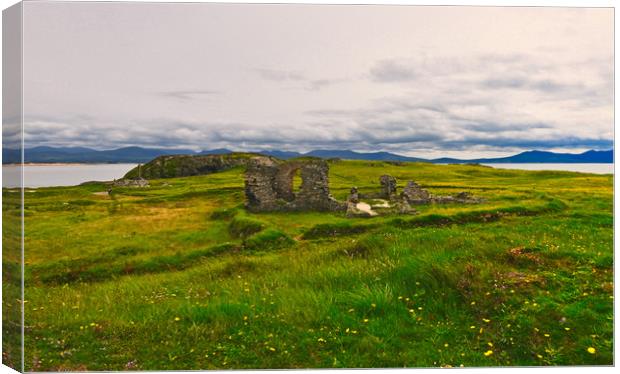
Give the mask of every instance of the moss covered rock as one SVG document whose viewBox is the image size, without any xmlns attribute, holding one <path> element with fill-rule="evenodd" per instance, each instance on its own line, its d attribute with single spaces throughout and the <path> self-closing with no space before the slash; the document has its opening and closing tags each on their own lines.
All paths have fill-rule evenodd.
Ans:
<svg viewBox="0 0 620 374">
<path fill-rule="evenodd" d="M 246 166 L 249 160 L 254 157 L 268 157 L 250 153 L 230 153 L 232 154 L 212 155 L 168 155 L 160 156 L 145 164 L 131 170 L 123 177 L 129 179 L 134 179 L 140 177 L 148 179 L 152 179 L 182 177 L 209 174 L 226 170 L 240 166 Z"/>
</svg>

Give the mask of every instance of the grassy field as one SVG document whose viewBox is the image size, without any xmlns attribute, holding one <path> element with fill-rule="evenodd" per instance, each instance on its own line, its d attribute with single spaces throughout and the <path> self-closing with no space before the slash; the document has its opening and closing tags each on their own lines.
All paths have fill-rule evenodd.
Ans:
<svg viewBox="0 0 620 374">
<path fill-rule="evenodd" d="M 348 219 L 341 213 L 249 213 L 244 210 L 243 170 L 236 169 L 206 176 L 151 181 L 151 188 L 116 188 L 110 198 L 103 184 L 26 191 L 25 214 L 26 239 L 25 367 L 27 371 L 76 370 L 374 367 L 402 367 L 613 364 L 613 176 L 562 172 L 498 170 L 474 165 L 387 164 L 382 162 L 344 161 L 331 163 L 330 182 L 333 196 L 343 200 L 353 184 L 363 192 L 379 190 L 378 177 L 384 173 L 396 177 L 401 189 L 410 178 L 438 196 L 467 191 L 487 201 L 477 205 L 432 205 L 419 207 L 420 215 Z M 11 191 L 5 189 L 3 215 L 13 217 L 19 212 Z M 18 359 L 9 341 L 2 349 L 6 360 Z M 3 258 L 4 266 L 11 266 L 12 258 Z M 12 284 L 5 284 L 5 292 L 11 292 Z"/>
</svg>

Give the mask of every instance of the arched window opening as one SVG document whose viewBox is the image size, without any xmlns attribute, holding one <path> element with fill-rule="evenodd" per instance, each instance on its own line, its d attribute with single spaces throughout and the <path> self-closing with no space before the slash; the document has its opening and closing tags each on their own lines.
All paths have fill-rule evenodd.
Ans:
<svg viewBox="0 0 620 374">
<path fill-rule="evenodd" d="M 297 169 L 293 171 L 292 178 L 292 192 L 295 194 L 299 193 L 301 189 L 302 182 L 301 173 L 301 169 Z"/>
</svg>

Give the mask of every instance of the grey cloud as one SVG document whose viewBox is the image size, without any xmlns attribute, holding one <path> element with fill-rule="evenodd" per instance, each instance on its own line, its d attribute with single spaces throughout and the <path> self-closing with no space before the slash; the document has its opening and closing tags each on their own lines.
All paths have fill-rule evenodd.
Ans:
<svg viewBox="0 0 620 374">
<path fill-rule="evenodd" d="M 319 90 L 334 83 L 336 81 L 325 79 L 322 79 L 318 80 L 313 80 L 308 83 L 310 83 L 309 88 L 311 90 Z"/>
<path fill-rule="evenodd" d="M 413 80 L 416 85 L 430 88 L 447 85 L 446 91 L 456 95 L 465 95 L 473 89 L 487 90 L 530 91 L 546 93 L 547 100 L 570 96 L 585 99 L 593 96 L 597 97 L 603 95 L 608 99 L 613 73 L 612 59 L 585 59 L 560 65 L 543 61 L 537 56 L 525 54 L 502 55 L 498 54 L 482 54 L 478 55 L 448 58 L 439 56 L 429 58 L 387 59 L 376 62 L 369 72 L 372 81 L 379 83 L 399 83 L 405 87 L 410 87 Z M 586 75 L 574 74 L 567 80 L 561 69 L 570 69 L 584 72 L 591 71 L 603 81 L 603 90 L 592 90 L 592 79 Z"/>
<path fill-rule="evenodd" d="M 312 117 L 330 117 L 350 114 L 352 112 L 348 110 L 334 109 L 321 109 L 317 110 L 308 110 L 303 113 Z"/>
<path fill-rule="evenodd" d="M 259 68 L 255 70 L 261 78 L 272 81 L 282 82 L 291 81 L 300 81 L 305 79 L 303 74 L 297 71 L 281 70 L 271 69 Z"/>
<path fill-rule="evenodd" d="M 471 123 L 463 125 L 462 128 L 478 132 L 495 133 L 503 132 L 507 131 L 514 132 L 528 132 L 534 129 L 553 129 L 552 125 L 541 123 L 510 123 L 480 122 L 478 123 Z"/>
<path fill-rule="evenodd" d="M 526 78 L 520 77 L 518 78 L 493 78 L 485 80 L 480 84 L 485 88 L 494 89 L 524 89 L 544 91 L 549 93 L 573 90 L 580 90 L 584 89 L 584 84 L 564 84 L 550 79 L 532 80 Z"/>
<path fill-rule="evenodd" d="M 329 78 L 314 79 L 306 77 L 306 75 L 299 71 L 271 69 L 257 68 L 259 69 L 254 69 L 262 79 L 270 81 L 287 83 L 294 82 L 299 82 L 303 84 L 296 87 L 309 91 L 317 91 L 329 86 L 348 81 L 345 79 L 327 79 Z"/>
<path fill-rule="evenodd" d="M 222 93 L 218 91 L 206 90 L 182 90 L 180 91 L 170 91 L 158 92 L 157 95 L 164 97 L 177 99 L 183 101 L 187 101 L 199 98 L 201 97 L 218 95 Z"/>
<path fill-rule="evenodd" d="M 526 83 L 525 79 L 519 78 L 514 78 L 510 79 L 506 78 L 493 78 L 486 80 L 481 83 L 484 87 L 493 89 L 512 88 L 520 88 L 525 87 Z"/>
<path fill-rule="evenodd" d="M 411 58 L 400 58 L 386 59 L 378 61 L 370 68 L 369 75 L 372 81 L 382 83 L 391 83 L 419 81 L 425 78 L 435 78 L 456 77 L 473 72 L 487 72 L 501 66 L 504 69 L 519 70 L 521 65 L 527 62 L 527 57 L 519 54 L 504 55 L 498 54 L 479 54 L 481 55 L 457 57 L 451 56 L 443 56 L 439 55 L 431 57 L 423 56 Z"/>
<path fill-rule="evenodd" d="M 485 120 L 486 115 L 480 116 L 475 115 L 465 116 L 459 113 L 460 109 L 471 107 L 489 108 L 485 101 L 476 101 L 474 97 L 468 97 L 461 103 L 457 99 L 446 100 L 446 105 L 438 103 L 418 104 L 403 98 L 388 98 L 377 100 L 378 106 L 351 111 L 334 110 L 310 111 L 305 113 L 319 121 L 344 121 L 349 118 L 354 118 L 358 137 L 364 140 L 366 144 L 373 144 L 384 149 L 399 149 L 408 145 L 415 149 L 424 148 L 433 149 L 437 148 L 467 150 L 472 147 L 483 147 L 497 150 L 509 147 L 537 147 L 542 149 L 591 147 L 599 149 L 611 146 L 613 142 L 604 138 L 598 139 L 585 136 L 567 136 L 565 130 L 549 123 L 539 122 L 517 122 L 510 118 L 500 118 L 496 121 Z"/>
<path fill-rule="evenodd" d="M 413 67 L 399 62 L 396 60 L 385 60 L 376 64 L 370 71 L 370 75 L 373 81 L 380 82 L 397 82 L 410 81 L 415 79 L 416 75 Z"/>
<path fill-rule="evenodd" d="M 514 124 L 514 130 L 502 124 L 503 129 L 488 132 L 494 124 L 484 124 L 489 127 L 470 128 L 465 133 L 446 126 L 416 125 L 408 121 L 377 124 L 358 122 L 356 128 L 335 132 L 329 131 L 336 122 L 305 123 L 295 127 L 286 128 L 275 134 L 271 128 L 253 128 L 241 123 L 189 123 L 163 119 L 151 121 L 148 127 L 112 124 L 103 124 L 93 127 L 88 123 L 72 122 L 71 118 L 54 122 L 30 120 L 25 135 L 26 146 L 42 145 L 61 146 L 85 146 L 103 149 L 134 145 L 149 147 L 206 149 L 223 147 L 238 150 L 274 149 L 300 151 L 323 148 L 369 151 L 380 149 L 397 152 L 415 152 L 424 149 L 438 149 L 466 150 L 475 147 L 485 147 L 489 149 L 499 149 L 509 147 L 548 149 L 560 147 L 565 148 L 576 148 L 583 147 L 601 149 L 613 147 L 613 141 L 609 139 L 559 136 L 553 134 L 542 137 L 527 135 L 525 128 L 548 128 L 543 124 Z M 505 135 L 513 131 L 525 132 L 525 136 L 513 137 Z"/>
<path fill-rule="evenodd" d="M 285 70 L 267 69 L 260 68 L 255 70 L 261 78 L 270 81 L 287 83 L 294 82 L 300 82 L 302 85 L 295 87 L 309 91 L 318 91 L 332 85 L 346 82 L 348 79 L 336 78 L 328 78 L 314 79 L 306 77 L 302 72 Z"/>
<path fill-rule="evenodd" d="M 314 80 L 308 80 L 307 85 L 306 84 L 305 89 L 312 91 L 317 91 L 332 85 L 347 82 L 347 80 L 345 79 L 316 79 Z"/>
</svg>

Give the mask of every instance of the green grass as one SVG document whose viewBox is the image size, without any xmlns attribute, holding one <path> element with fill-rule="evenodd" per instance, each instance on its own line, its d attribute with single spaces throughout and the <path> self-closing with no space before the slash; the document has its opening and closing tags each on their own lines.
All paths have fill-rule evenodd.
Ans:
<svg viewBox="0 0 620 374">
<path fill-rule="evenodd" d="M 265 223 L 257 219 L 240 216 L 237 216 L 232 219 L 229 225 L 229 231 L 232 236 L 238 238 L 246 238 L 251 235 L 255 234 L 261 231 L 265 228 Z"/>
<path fill-rule="evenodd" d="M 468 165 L 395 164 L 364 161 L 331 162 L 330 185 L 335 198 L 344 199 L 353 184 L 363 192 L 378 190 L 378 177 L 384 173 L 395 176 L 401 189 L 411 178 L 438 196 L 466 191 L 487 201 L 478 205 L 455 204 L 418 206 L 419 215 L 348 219 L 341 213 L 251 213 L 244 211 L 243 170 L 238 168 L 207 176 L 154 180 L 147 189 L 117 188 L 111 197 L 94 193 L 106 191 L 104 184 L 59 188 L 41 188 L 25 194 L 26 255 L 25 362 L 27 371 L 82 370 L 170 370 L 246 368 L 407 367 L 468 366 L 613 365 L 613 214 L 612 175 L 504 170 Z M 12 272 L 19 258 L 10 254 L 4 256 L 4 292 L 10 294 L 18 285 Z M 14 222 L 20 211 L 12 192 L 4 190 L 4 222 Z M 15 302 L 3 299 L 5 328 L 15 317 Z M 4 359 L 17 360 L 15 341 L 4 339 Z M 3 226 L 5 245 L 13 243 L 19 232 L 11 224 Z"/>
</svg>

